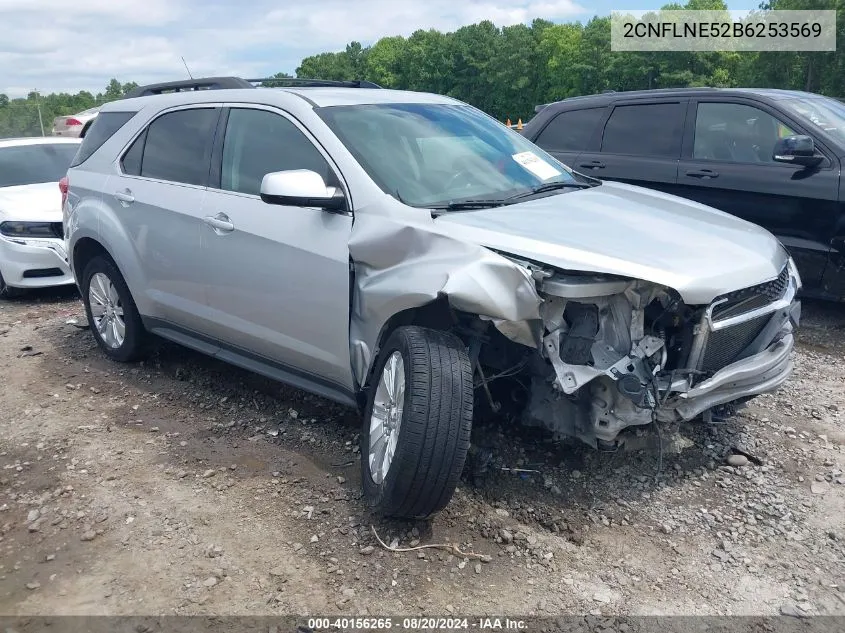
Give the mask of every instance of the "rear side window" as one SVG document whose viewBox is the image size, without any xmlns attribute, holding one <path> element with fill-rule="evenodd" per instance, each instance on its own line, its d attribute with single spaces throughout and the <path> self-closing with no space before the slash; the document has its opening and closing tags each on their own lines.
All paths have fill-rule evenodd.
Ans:
<svg viewBox="0 0 845 633">
<path fill-rule="evenodd" d="M 136 114 L 135 112 L 105 112 L 98 115 L 88 129 L 80 147 L 70 166 L 74 167 L 83 163 L 112 136 Z"/>
<path fill-rule="evenodd" d="M 585 151 L 595 129 L 605 112 L 605 107 L 562 112 L 557 115 L 542 131 L 535 142 L 542 148 L 548 151 Z"/>
<path fill-rule="evenodd" d="M 147 130 L 144 131 L 133 143 L 121 160 L 121 166 L 124 173 L 128 175 L 140 176 L 141 172 L 141 166 Z"/>
<path fill-rule="evenodd" d="M 685 105 L 678 103 L 661 103 L 659 104 L 627 105 L 615 107 L 605 127 L 601 149 L 602 153 L 678 158 L 680 154 L 684 119 Z"/>
<path fill-rule="evenodd" d="M 164 114 L 153 121 L 147 129 L 140 165 L 140 175 L 144 177 L 203 186 L 207 186 L 213 137 L 219 111 L 214 108 L 196 108 L 176 111 Z M 135 149 L 136 142 L 128 153 Z"/>
</svg>

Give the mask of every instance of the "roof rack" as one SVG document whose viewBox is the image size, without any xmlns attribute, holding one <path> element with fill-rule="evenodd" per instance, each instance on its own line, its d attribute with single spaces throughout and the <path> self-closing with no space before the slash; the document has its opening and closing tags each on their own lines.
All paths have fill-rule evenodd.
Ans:
<svg viewBox="0 0 845 633">
<path fill-rule="evenodd" d="M 165 82 L 140 86 L 127 93 L 123 98 L 130 98 L 176 92 L 209 90 L 256 88 L 256 84 L 272 82 L 276 86 L 286 85 L 308 87 L 338 87 L 361 88 L 382 88 L 376 84 L 368 81 L 359 80 L 349 81 L 340 81 L 300 78 L 274 77 L 258 79 L 245 79 L 238 77 L 211 77 Z"/>
<path fill-rule="evenodd" d="M 236 77 L 211 77 L 158 83 L 137 87 L 126 94 L 123 98 L 129 98 L 154 95 L 172 92 L 194 91 L 208 89 L 212 90 L 225 89 L 255 88 L 252 84 L 243 79 Z"/>
<path fill-rule="evenodd" d="M 381 89 L 381 86 L 369 81 L 361 80 L 331 80 L 285 77 L 269 77 L 271 78 L 253 79 L 246 79 L 251 83 L 259 83 L 288 84 L 292 86 L 315 87 L 338 87 L 361 88 Z"/>
</svg>

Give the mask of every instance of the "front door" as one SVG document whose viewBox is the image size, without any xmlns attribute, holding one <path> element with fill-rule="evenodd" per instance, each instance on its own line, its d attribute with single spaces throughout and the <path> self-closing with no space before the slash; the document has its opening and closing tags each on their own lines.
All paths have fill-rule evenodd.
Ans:
<svg viewBox="0 0 845 633">
<path fill-rule="evenodd" d="M 777 138 L 807 133 L 792 123 L 785 123 L 776 111 L 757 103 L 731 102 L 724 100 L 700 100 L 695 108 L 694 126 L 690 123 L 678 175 L 680 195 L 727 212 L 764 227 L 780 238 L 795 259 L 806 288 L 811 291 L 819 286 L 828 258 L 837 211 L 839 183 L 839 163 L 835 156 L 817 148 L 824 158 L 817 167 L 809 168 L 776 162 L 771 158 Z"/>
<path fill-rule="evenodd" d="M 258 193 L 265 173 L 306 168 L 320 174 L 328 184 L 340 184 L 336 172 L 300 125 L 280 111 L 269 108 L 243 106 L 227 109 L 221 147 L 215 153 L 215 171 L 205 206 L 206 225 L 202 233 L 203 260 L 209 262 L 207 294 L 214 334 L 225 346 L 218 356 L 226 356 L 225 347 L 286 371 L 285 380 L 317 391 L 323 382 L 326 390 L 353 391 L 349 346 L 350 270 L 348 243 L 352 227 L 352 214 L 263 203 Z"/>
</svg>

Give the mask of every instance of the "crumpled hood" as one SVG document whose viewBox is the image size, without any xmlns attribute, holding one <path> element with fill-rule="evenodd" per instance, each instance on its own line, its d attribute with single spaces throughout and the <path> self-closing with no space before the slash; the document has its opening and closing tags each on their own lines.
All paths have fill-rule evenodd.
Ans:
<svg viewBox="0 0 845 633">
<path fill-rule="evenodd" d="M 0 220 L 59 222 L 62 221 L 61 203 L 61 194 L 57 182 L 51 182 L 0 188 Z"/>
<path fill-rule="evenodd" d="M 590 271 L 627 276 L 671 287 L 678 291 L 687 305 L 706 304 L 720 294 L 753 285 L 776 277 L 789 257 L 777 239 L 763 228 L 701 204 L 653 190 L 619 183 L 607 182 L 595 188 L 567 192 L 510 206 L 472 211 L 447 213 L 434 220 L 439 230 L 501 252 L 523 257 L 565 270 Z"/>
</svg>

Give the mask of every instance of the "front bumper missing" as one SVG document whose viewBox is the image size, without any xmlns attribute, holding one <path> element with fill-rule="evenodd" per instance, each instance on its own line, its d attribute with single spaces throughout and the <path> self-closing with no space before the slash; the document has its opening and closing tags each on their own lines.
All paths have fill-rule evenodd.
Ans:
<svg viewBox="0 0 845 633">
<path fill-rule="evenodd" d="M 543 339 L 545 355 L 554 373 L 554 380 L 535 379 L 532 384 L 531 399 L 523 419 L 530 425 L 542 425 L 561 436 L 574 436 L 593 446 L 618 444 L 620 433 L 630 427 L 647 425 L 653 422 L 672 423 L 691 420 L 717 406 L 743 400 L 778 389 L 789 377 L 794 367 L 790 357 L 794 344 L 794 332 L 800 320 L 801 303 L 795 299 L 799 283 L 793 277 L 781 298 L 760 309 L 723 321 L 709 319 L 710 313 L 696 327 L 694 344 L 686 369 L 658 372 L 653 369 L 655 359 L 659 361 L 663 340 L 643 334 L 637 306 L 633 306 L 630 326 L 631 339 L 637 341 L 626 356 L 619 360 L 603 354 L 610 334 L 622 332 L 623 324 L 614 325 L 607 317 L 591 349 L 593 364 L 575 365 L 565 363 L 560 359 L 561 333 L 554 329 Z M 706 350 L 708 342 L 715 345 L 714 332 L 720 337 L 730 336 L 735 325 L 737 337 L 754 337 L 735 352 L 730 352 L 734 360 L 709 373 L 699 368 L 698 361 Z"/>
<path fill-rule="evenodd" d="M 740 399 L 772 391 L 780 387 L 789 377 L 794 366 L 789 356 L 794 346 L 794 335 L 789 333 L 778 341 L 758 354 L 736 362 L 715 373 L 712 377 L 695 386 L 665 407 L 672 409 L 684 420 L 688 420 L 713 407 Z"/>
<path fill-rule="evenodd" d="M 748 351 L 756 349 L 760 351 L 743 357 L 717 371 L 709 378 L 691 388 L 679 388 L 673 384 L 673 390 L 681 391 L 670 405 L 681 419 L 689 420 L 712 407 L 776 390 L 787 380 L 793 369 L 790 354 L 794 346 L 794 332 L 800 323 L 801 301 L 796 299 L 798 288 L 797 276 L 790 276 L 788 287 L 781 299 L 760 310 L 717 322 L 712 321 L 710 309 L 706 314 L 706 329 L 700 340 L 707 341 L 707 332 L 718 331 L 766 314 L 771 314 L 768 322 Z"/>
</svg>

